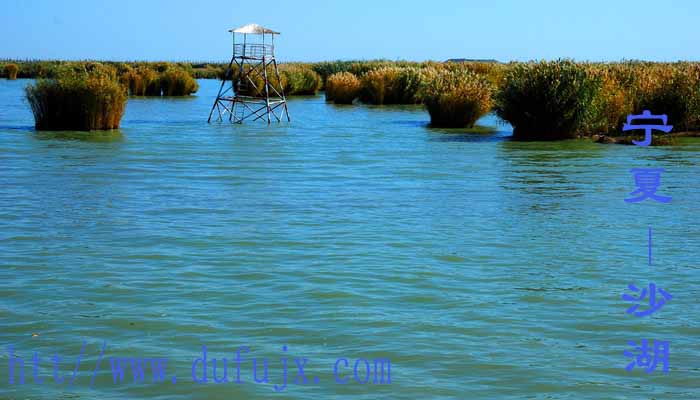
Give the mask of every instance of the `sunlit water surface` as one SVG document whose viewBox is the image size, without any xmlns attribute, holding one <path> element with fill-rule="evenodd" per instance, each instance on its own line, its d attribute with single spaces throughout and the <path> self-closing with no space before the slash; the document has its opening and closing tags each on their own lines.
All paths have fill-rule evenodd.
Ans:
<svg viewBox="0 0 700 400">
<path fill-rule="evenodd" d="M 291 124 L 206 124 L 206 119 L 219 84 L 203 80 L 198 95 L 187 99 L 130 99 L 119 132 L 95 135 L 35 132 L 21 81 L 0 81 L 0 383 L 4 398 L 210 398 L 300 398 L 647 399 L 697 399 L 700 395 L 700 361 L 698 227 L 700 141 L 687 140 L 677 147 L 653 148 L 594 144 L 589 142 L 521 143 L 510 141 L 511 129 L 491 116 L 481 119 L 479 132 L 429 129 L 427 113 L 419 107 L 333 106 L 320 96 L 290 99 Z M 122 385 L 114 385 L 109 357 L 168 357 L 166 383 L 133 385 L 130 368 Z M 625 371 L 628 340 L 655 339 L 670 342 L 670 374 Z M 192 384 L 191 366 L 205 344 L 210 358 L 229 359 L 229 380 L 235 381 L 235 350 L 242 345 L 251 348 L 241 368 L 242 383 Z M 654 281 L 674 298 L 652 317 L 637 318 L 625 313 L 628 304 L 620 299 L 630 282 L 642 286 Z M 623 202 L 635 188 L 631 167 L 665 167 L 659 192 L 673 197 L 671 204 Z M 357 359 L 391 358 L 391 385 L 357 384 L 353 378 L 353 363 Z M 293 357 L 305 357 L 308 385 L 291 385 L 279 394 L 273 388 L 282 381 L 282 357 L 289 357 L 289 382 L 297 377 Z M 25 361 L 26 386 L 9 385 L 7 344 Z M 251 357 L 270 359 L 269 384 L 253 384 Z M 340 376 L 350 378 L 347 385 L 336 384 L 332 368 L 338 357 L 350 360 Z M 68 378 L 60 385 L 53 382 L 52 355 L 64 356 L 59 368 Z M 33 383 L 31 352 L 38 351 L 43 385 Z M 92 389 L 90 381 L 103 340 L 108 344 Z M 86 351 L 72 387 L 69 382 L 84 340 Z M 647 231 L 653 227 L 653 263 L 648 266 Z"/>
</svg>

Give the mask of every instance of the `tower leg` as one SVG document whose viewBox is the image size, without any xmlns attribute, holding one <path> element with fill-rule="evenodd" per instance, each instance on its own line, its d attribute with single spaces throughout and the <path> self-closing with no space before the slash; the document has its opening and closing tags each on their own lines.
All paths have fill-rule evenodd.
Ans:
<svg viewBox="0 0 700 400">
<path fill-rule="evenodd" d="M 263 69 L 264 85 L 264 90 L 266 105 L 267 123 L 270 124 L 270 115 L 271 109 L 270 111 L 269 90 L 269 78 L 267 72 L 268 63 L 266 61 L 263 55 L 262 65 Z"/>
<path fill-rule="evenodd" d="M 217 98 L 214 103 L 210 112 L 207 123 L 211 123 L 211 118 L 215 108 L 217 108 L 222 97 L 222 93 L 227 80 L 230 73 L 232 76 L 232 66 L 234 62 L 233 56 L 223 78 L 219 91 L 217 95 Z M 219 109 L 219 120 L 221 120 L 221 114 Z"/>
<path fill-rule="evenodd" d="M 260 58 L 254 57 L 238 56 L 234 54 L 223 78 L 216 99 L 210 111 L 208 122 L 212 120 L 213 113 L 217 110 L 219 114 L 218 121 L 223 121 L 225 113 L 229 112 L 229 121 L 240 123 L 252 116 L 253 121 L 266 119 L 269 125 L 273 118 L 280 123 L 283 117 L 274 110 L 282 106 L 288 121 L 291 121 L 278 67 L 274 55 L 270 56 L 264 55 Z M 255 83 L 263 80 L 264 88 Z M 234 68 L 238 70 L 238 74 L 234 77 Z M 267 69 L 273 66 L 274 72 Z M 272 79 L 276 79 L 277 83 L 273 83 Z"/>
<path fill-rule="evenodd" d="M 274 69 L 277 81 L 280 82 L 280 92 L 283 102 L 283 106 L 284 112 L 289 122 L 291 121 L 288 110 L 287 105 L 286 98 L 283 85 L 281 85 L 281 81 L 276 59 L 273 58 L 272 63 L 273 61 Z"/>
<path fill-rule="evenodd" d="M 217 95 L 217 98 L 214 103 L 210 112 L 207 123 L 208 122 L 209 124 L 211 122 L 211 118 L 215 108 L 218 106 L 220 95 L 221 97 L 221 93 L 225 84 L 225 77 L 224 80 L 222 82 L 221 86 Z"/>
</svg>

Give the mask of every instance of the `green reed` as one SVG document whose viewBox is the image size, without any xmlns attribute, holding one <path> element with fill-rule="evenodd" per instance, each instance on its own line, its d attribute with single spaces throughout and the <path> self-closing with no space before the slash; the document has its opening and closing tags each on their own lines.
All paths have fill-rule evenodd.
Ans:
<svg viewBox="0 0 700 400">
<path fill-rule="evenodd" d="M 489 112 L 493 104 L 492 96 L 493 87 L 486 78 L 467 69 L 457 69 L 453 70 L 441 68 L 437 69 L 428 68 L 423 71 L 419 95 L 429 112 L 432 126 L 441 127 L 473 127 L 477 119 Z"/>
<path fill-rule="evenodd" d="M 339 72 L 328 77 L 325 90 L 326 101 L 331 101 L 337 104 L 351 104 L 360 94 L 361 86 L 361 82 L 354 74 L 347 72 Z"/>
<path fill-rule="evenodd" d="M 66 67 L 56 71 L 55 77 L 48 79 L 40 79 L 35 84 L 26 86 L 26 95 L 35 119 L 35 126 L 37 130 L 69 130 L 84 131 L 114 129 L 119 128 L 121 118 L 124 112 L 127 99 L 127 89 L 117 80 L 116 71 L 113 67 L 98 64 L 93 64 L 82 67 Z"/>
</svg>

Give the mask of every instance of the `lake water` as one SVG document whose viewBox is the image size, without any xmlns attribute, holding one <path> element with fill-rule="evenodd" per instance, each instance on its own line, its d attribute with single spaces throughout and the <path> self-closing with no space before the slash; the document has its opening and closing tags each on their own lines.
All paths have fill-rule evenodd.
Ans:
<svg viewBox="0 0 700 400">
<path fill-rule="evenodd" d="M 428 114 L 419 107 L 333 106 L 320 96 L 290 99 L 291 124 L 209 124 L 205 123 L 219 83 L 203 80 L 198 95 L 187 99 L 130 99 L 119 133 L 75 140 L 75 134 L 37 134 L 22 90 L 29 81 L 0 81 L 0 394 L 1 398 L 187 398 L 374 399 L 378 398 L 571 399 L 696 399 L 700 397 L 699 259 L 700 141 L 687 138 L 680 146 L 663 148 L 593 144 L 588 142 L 520 143 L 509 140 L 511 129 L 490 116 L 480 121 L 491 133 L 468 133 L 427 128 Z M 114 385 L 109 357 L 168 357 L 167 380 L 163 384 L 134 384 L 128 367 L 123 384 Z M 191 367 L 205 343 L 210 359 L 229 359 L 229 380 L 235 381 L 235 352 L 240 345 L 251 348 L 241 366 L 242 383 L 192 384 Z M 669 373 L 626 372 L 628 340 L 669 341 Z M 638 318 L 624 313 L 629 305 L 620 298 L 631 282 L 643 287 L 653 281 L 674 297 L 652 317 Z M 631 167 L 665 167 L 658 193 L 674 197 L 669 205 L 652 201 L 630 204 L 623 202 L 635 188 Z M 391 385 L 357 384 L 352 374 L 355 359 L 391 359 Z M 278 394 L 273 387 L 282 383 L 282 357 L 289 357 L 289 382 L 298 374 L 292 357 L 306 358 L 307 385 L 291 385 Z M 25 386 L 8 385 L 9 344 L 25 362 Z M 252 357 L 269 359 L 269 384 L 253 384 Z M 53 354 L 61 356 L 59 371 L 68 377 L 63 384 L 53 383 Z M 38 353 L 43 386 L 34 383 L 31 357 Z M 348 383 L 336 384 L 333 366 L 340 357 L 350 362 L 338 372 Z M 89 386 L 103 341 L 108 341 L 93 387 Z M 73 386 L 68 385 L 83 342 L 87 343 Z M 653 227 L 653 263 L 648 266 L 647 233 Z"/>
</svg>

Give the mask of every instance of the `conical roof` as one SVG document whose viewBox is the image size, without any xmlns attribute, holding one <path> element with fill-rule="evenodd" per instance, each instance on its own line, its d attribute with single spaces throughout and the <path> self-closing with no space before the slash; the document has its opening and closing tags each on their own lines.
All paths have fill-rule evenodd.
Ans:
<svg viewBox="0 0 700 400">
<path fill-rule="evenodd" d="M 233 29 L 229 30 L 229 32 L 244 34 L 280 34 L 280 33 L 267 28 L 261 26 L 257 24 L 249 24 Z"/>
</svg>

